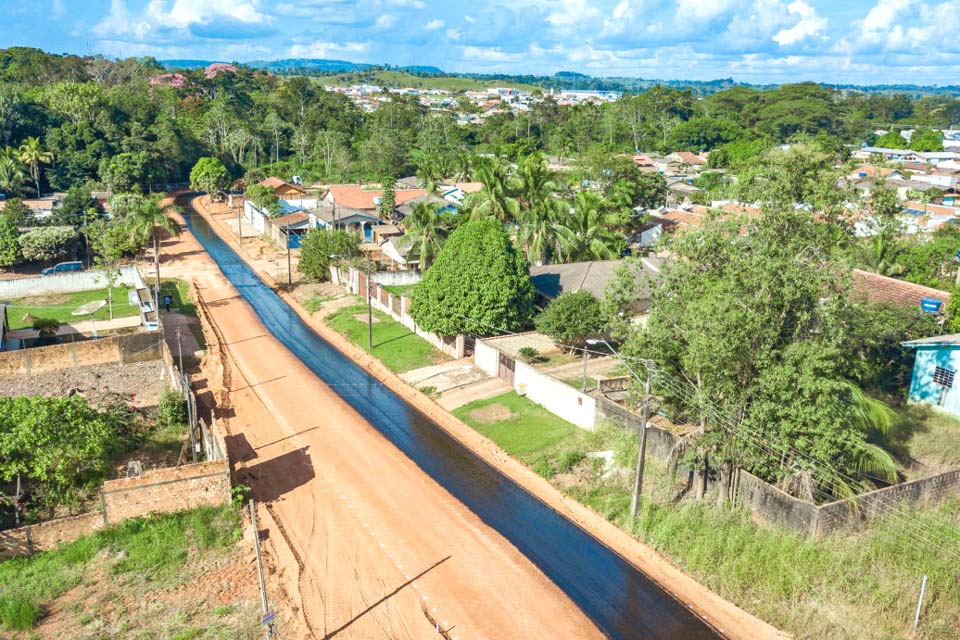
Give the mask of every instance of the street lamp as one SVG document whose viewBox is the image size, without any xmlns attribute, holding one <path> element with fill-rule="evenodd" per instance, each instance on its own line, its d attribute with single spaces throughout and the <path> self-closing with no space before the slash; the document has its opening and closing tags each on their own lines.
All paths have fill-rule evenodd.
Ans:
<svg viewBox="0 0 960 640">
<path fill-rule="evenodd" d="M 652 388 L 649 368 L 645 379 L 641 378 L 630 366 L 627 362 L 606 340 L 602 339 L 587 339 L 587 344 L 593 346 L 603 343 L 617 359 L 621 361 L 631 374 L 639 381 L 644 382 L 644 399 L 642 407 L 642 418 L 639 436 L 638 453 L 634 486 L 630 510 L 632 519 L 636 517 L 639 499 L 641 492 L 644 469 L 648 422 L 650 411 L 650 401 Z"/>
</svg>

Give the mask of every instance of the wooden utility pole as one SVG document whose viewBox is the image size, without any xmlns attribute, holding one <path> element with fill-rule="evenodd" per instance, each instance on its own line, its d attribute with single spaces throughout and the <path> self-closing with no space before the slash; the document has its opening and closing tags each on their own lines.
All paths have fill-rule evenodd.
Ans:
<svg viewBox="0 0 960 640">
<path fill-rule="evenodd" d="M 648 368 L 645 384 L 643 405 L 638 448 L 638 455 L 635 478 L 634 489 L 631 501 L 631 517 L 635 519 L 638 508 L 639 497 L 641 493 L 644 469 L 647 434 L 647 425 L 650 415 L 650 402 L 652 390 L 651 379 L 651 372 Z"/>
</svg>

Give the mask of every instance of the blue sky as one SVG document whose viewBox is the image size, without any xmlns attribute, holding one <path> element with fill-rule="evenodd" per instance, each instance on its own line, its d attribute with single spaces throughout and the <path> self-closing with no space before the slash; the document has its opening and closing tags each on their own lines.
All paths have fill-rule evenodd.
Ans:
<svg viewBox="0 0 960 640">
<path fill-rule="evenodd" d="M 960 84 L 960 0 L 423 0 L 0 0 L 0 46 L 28 45 L 55 52 L 100 53 L 109 56 L 152 55 L 156 57 L 243 60 L 295 57 L 332 58 L 375 63 L 435 65 L 447 70 L 485 72 L 542 73 L 570 70 L 597 76 L 620 75 L 672 79 L 709 79 L 728 77 L 750 82 L 822 81 L 827 82 Z"/>
</svg>

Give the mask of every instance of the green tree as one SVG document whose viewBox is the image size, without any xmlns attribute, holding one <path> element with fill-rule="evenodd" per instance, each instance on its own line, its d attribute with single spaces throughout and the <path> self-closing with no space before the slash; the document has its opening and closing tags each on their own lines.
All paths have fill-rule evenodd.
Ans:
<svg viewBox="0 0 960 640">
<path fill-rule="evenodd" d="M 447 336 L 463 333 L 474 335 L 488 335 L 504 330 L 512 331 L 527 328 L 534 311 L 534 290 L 529 277 L 529 265 L 522 254 L 516 251 L 499 221 L 493 218 L 464 222 L 448 238 L 436 260 L 413 290 L 410 314 L 422 329 Z"/>
<path fill-rule="evenodd" d="M 13 221 L 16 226 L 21 227 L 28 227 L 36 224 L 36 219 L 31 209 L 19 198 L 12 198 L 7 200 L 2 214 Z"/>
<path fill-rule="evenodd" d="M 382 194 L 380 203 L 378 207 L 378 212 L 381 218 L 385 220 L 392 219 L 396 205 L 395 186 L 395 179 L 391 177 L 386 177 L 381 181 L 382 189 Z"/>
<path fill-rule="evenodd" d="M 141 247 L 152 245 L 153 251 L 156 282 L 155 294 L 159 300 L 160 278 L 160 235 L 165 233 L 178 238 L 181 232 L 180 224 L 170 215 L 180 213 L 181 209 L 171 201 L 166 201 L 166 195 L 161 193 L 148 196 L 136 194 L 121 194 L 122 198 L 115 196 L 111 199 L 111 213 L 123 216 L 123 225 L 131 241 Z"/>
<path fill-rule="evenodd" d="M 906 139 L 897 131 L 889 131 L 881 136 L 877 139 L 874 146 L 881 148 L 898 149 L 907 149 L 908 143 Z"/>
<path fill-rule="evenodd" d="M 935 131 L 931 129 L 917 129 L 912 135 L 909 144 L 909 149 L 920 152 L 936 152 L 943 151 L 942 135 L 939 131 Z"/>
<path fill-rule="evenodd" d="M 637 194 L 634 200 L 635 206 L 639 206 L 645 209 L 652 209 L 665 205 L 668 192 L 666 181 L 660 173 L 656 172 L 643 172 L 639 176 L 636 182 L 636 190 Z"/>
<path fill-rule="evenodd" d="M 20 159 L 29 168 L 30 174 L 35 183 L 36 192 L 39 198 L 40 192 L 39 178 L 40 176 L 39 169 L 41 164 L 47 164 L 53 161 L 53 154 L 43 148 L 41 141 L 35 137 L 29 137 L 19 146 Z"/>
<path fill-rule="evenodd" d="M 330 278 L 330 265 L 335 264 L 359 255 L 360 237 L 355 233 L 338 229 L 320 229 L 310 231 L 301 243 L 298 271 L 311 280 L 318 281 L 324 281 Z"/>
<path fill-rule="evenodd" d="M 5 215 L 0 215 L 0 267 L 9 267 L 16 264 L 22 260 L 19 239 L 19 231 L 14 221 Z"/>
<path fill-rule="evenodd" d="M 132 190 L 142 191 L 147 178 L 147 154 L 143 151 L 120 153 L 101 160 L 99 167 L 100 178 L 108 190 L 117 193 L 128 192 Z"/>
<path fill-rule="evenodd" d="M 514 193 L 514 189 L 504 166 L 497 159 L 477 158 L 473 167 L 473 173 L 476 179 L 484 185 L 480 191 L 467 195 L 464 209 L 475 219 L 487 217 L 493 217 L 505 223 L 516 220 L 519 214 L 519 206 Z"/>
<path fill-rule="evenodd" d="M 447 236 L 451 225 L 447 217 L 441 212 L 437 203 L 433 202 L 418 202 L 414 207 L 411 213 L 402 223 L 407 233 L 403 240 L 413 243 L 419 258 L 420 271 L 426 271 L 439 253 Z"/>
<path fill-rule="evenodd" d="M 718 146 L 736 141 L 743 137 L 746 133 L 745 129 L 736 123 L 723 119 L 704 117 L 696 117 L 678 125 L 672 130 L 667 138 L 666 148 L 676 151 L 708 151 Z"/>
<path fill-rule="evenodd" d="M 21 189 L 27 181 L 27 177 L 23 170 L 18 158 L 12 158 L 6 155 L 0 156 L 0 191 L 8 195 L 17 195 L 21 193 Z"/>
<path fill-rule="evenodd" d="M 24 260 L 29 261 L 47 262 L 61 259 L 70 255 L 75 255 L 77 246 L 77 235 L 71 228 L 61 227 L 40 227 L 21 234 L 20 239 L 21 252 Z"/>
<path fill-rule="evenodd" d="M 564 292 L 549 304 L 535 319 L 535 325 L 538 331 L 550 337 L 562 347 L 573 350 L 585 347 L 587 339 L 601 332 L 606 324 L 602 312 L 600 303 L 590 291 L 580 290 L 572 292 Z"/>
<path fill-rule="evenodd" d="M 271 187 L 260 184 L 250 184 L 245 191 L 245 198 L 250 201 L 260 210 L 264 212 L 271 218 L 280 216 L 281 208 L 278 197 L 275 192 Z"/>
<path fill-rule="evenodd" d="M 592 191 L 584 190 L 577 193 L 571 212 L 566 216 L 559 216 L 556 226 L 558 257 L 565 262 L 616 259 L 625 247 L 625 236 L 619 231 L 624 221 L 619 212 L 606 209 L 599 195 Z"/>
<path fill-rule="evenodd" d="M 229 187 L 230 181 L 230 175 L 220 159 L 209 157 L 201 157 L 190 172 L 190 188 L 215 196 Z"/>
<path fill-rule="evenodd" d="M 546 157 L 537 153 L 526 157 L 520 164 L 516 179 L 516 190 L 520 205 L 519 210 L 517 239 L 519 244 L 526 252 L 529 260 L 536 263 L 544 263 L 557 253 L 557 220 L 562 215 L 564 203 L 556 197 L 560 189 L 548 171 Z"/>
</svg>

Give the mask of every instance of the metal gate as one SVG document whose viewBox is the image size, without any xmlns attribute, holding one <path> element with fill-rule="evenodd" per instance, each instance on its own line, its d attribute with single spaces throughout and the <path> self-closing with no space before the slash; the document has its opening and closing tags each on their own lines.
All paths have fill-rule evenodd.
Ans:
<svg viewBox="0 0 960 640">
<path fill-rule="evenodd" d="M 511 385 L 514 385 L 515 369 L 515 360 L 511 356 L 499 351 L 498 377 L 502 379 Z"/>
</svg>

